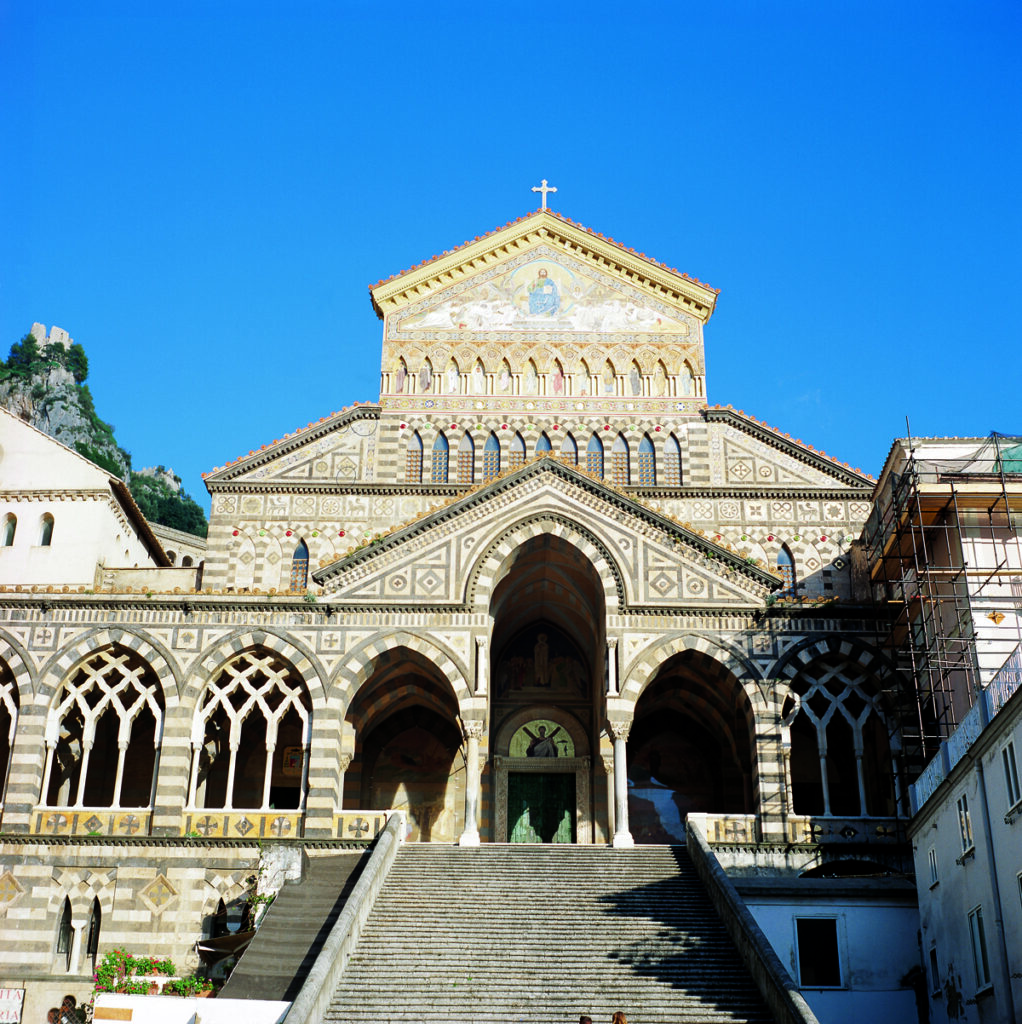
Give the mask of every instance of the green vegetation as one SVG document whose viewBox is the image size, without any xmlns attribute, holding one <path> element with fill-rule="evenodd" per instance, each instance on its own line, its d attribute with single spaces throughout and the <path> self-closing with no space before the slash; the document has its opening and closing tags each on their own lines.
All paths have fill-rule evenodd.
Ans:
<svg viewBox="0 0 1022 1024">
<path fill-rule="evenodd" d="M 0 402 L 4 401 L 3 394 L 29 396 L 38 416 L 35 424 L 45 430 L 53 417 L 52 410 L 66 404 L 81 414 L 53 429 L 58 439 L 109 473 L 127 481 L 132 495 L 145 517 L 150 521 L 202 537 L 207 535 L 207 522 L 202 509 L 187 493 L 173 488 L 165 479 L 131 472 L 131 454 L 117 444 L 113 426 L 100 418 L 86 380 L 88 375 L 88 359 L 82 346 L 76 343 L 66 348 L 57 342 L 41 346 L 30 332 L 11 347 L 8 359 L 0 363 Z M 72 374 L 74 386 L 66 378 L 54 388 L 50 384 L 50 370 L 61 367 Z"/>
<path fill-rule="evenodd" d="M 150 521 L 202 537 L 206 536 L 207 522 L 200 506 L 182 490 L 174 491 L 167 481 L 159 476 L 152 476 L 131 472 L 129 488 L 134 499 L 145 517 Z M 162 465 L 157 472 L 164 472 Z"/>
</svg>

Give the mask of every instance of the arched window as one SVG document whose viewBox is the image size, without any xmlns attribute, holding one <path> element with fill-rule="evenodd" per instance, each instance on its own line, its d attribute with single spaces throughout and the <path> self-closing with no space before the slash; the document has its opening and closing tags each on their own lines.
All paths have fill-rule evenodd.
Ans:
<svg viewBox="0 0 1022 1024">
<path fill-rule="evenodd" d="M 406 483 L 422 483 L 423 444 L 419 434 L 416 430 L 408 440 L 406 447 Z"/>
<path fill-rule="evenodd" d="M 594 433 L 591 438 L 587 447 L 586 462 L 586 467 L 588 471 L 603 479 L 604 472 L 604 452 L 603 445 L 598 436 Z"/>
<path fill-rule="evenodd" d="M 630 457 L 629 448 L 623 434 L 619 433 L 612 447 L 611 472 L 611 478 L 613 483 L 619 486 L 629 485 L 630 479 Z"/>
<path fill-rule="evenodd" d="M 448 483 L 449 444 L 444 434 L 439 432 L 432 447 L 431 474 L 431 481 L 435 483 Z"/>
<path fill-rule="evenodd" d="M 193 561 L 192 556 L 186 555 L 182 558 L 181 565 L 184 567 L 190 567 L 193 565 Z"/>
<path fill-rule="evenodd" d="M 483 478 L 484 482 L 491 480 L 500 472 L 500 444 L 495 434 L 491 432 L 485 443 L 483 455 Z"/>
<path fill-rule="evenodd" d="M 47 513 L 42 516 L 40 523 L 39 542 L 39 546 L 51 546 L 52 538 L 54 523 L 54 518 L 51 514 Z"/>
<path fill-rule="evenodd" d="M 655 449 L 648 434 L 642 437 L 638 450 L 638 484 L 648 486 L 655 486 L 656 482 Z"/>
<path fill-rule="evenodd" d="M 535 448 L 535 454 L 538 455 L 552 451 L 552 445 L 550 439 L 544 431 L 537 440 Z"/>
<path fill-rule="evenodd" d="M 164 718 L 164 702 L 159 680 L 149 664 L 132 652 L 117 646 L 95 652 L 64 682 L 49 713 L 46 728 L 47 759 L 43 790 L 46 805 L 100 808 L 146 808 L 151 805 Z"/>
<path fill-rule="evenodd" d="M 69 898 L 65 896 L 58 921 L 55 949 L 56 956 L 63 959 L 61 965 L 65 971 L 70 971 L 74 936 L 74 931 L 72 925 L 72 911 Z"/>
<path fill-rule="evenodd" d="M 879 706 L 879 689 L 863 674 L 861 667 L 843 656 L 831 653 L 815 660 L 796 677 L 783 710 L 785 723 L 790 726 L 790 767 L 794 813 L 800 814 L 892 816 L 896 813 L 892 751 L 887 727 Z"/>
<path fill-rule="evenodd" d="M 665 441 L 663 453 L 663 483 L 668 486 L 681 486 L 681 449 L 677 438 L 672 432 Z"/>
<path fill-rule="evenodd" d="M 563 438 L 560 451 L 560 460 L 571 465 L 577 465 L 578 461 L 578 451 L 577 444 L 569 431 Z"/>
<path fill-rule="evenodd" d="M 457 472 L 457 483 L 462 484 L 471 484 L 474 479 L 474 457 L 475 447 L 470 435 L 467 431 L 463 436 L 459 445 Z"/>
<path fill-rule="evenodd" d="M 521 434 L 516 432 L 510 444 L 510 466 L 513 468 L 522 465 L 525 460 L 525 444 Z"/>
<path fill-rule="evenodd" d="M 18 693 L 16 683 L 13 675 L 4 663 L 0 661 L 0 807 L 2 807 L 5 797 L 11 755 L 18 718 Z"/>
<path fill-rule="evenodd" d="M 289 588 L 292 593 L 306 591 L 308 580 L 309 556 L 309 549 L 304 540 L 300 540 L 294 551 L 292 558 Z"/>
<path fill-rule="evenodd" d="M 166 549 L 166 553 L 168 558 L 172 565 L 176 564 L 177 558 L 177 554 L 174 550 L 170 549 Z"/>
<path fill-rule="evenodd" d="M 783 579 L 783 589 L 779 592 L 779 596 L 795 595 L 796 591 L 796 580 L 794 563 L 791 552 L 787 545 L 783 545 L 778 553 L 776 562 L 777 568 Z"/>
<path fill-rule="evenodd" d="M 9 513 L 4 517 L 2 531 L 2 546 L 11 546 L 13 545 L 17 524 L 17 518 L 13 513 Z"/>
<path fill-rule="evenodd" d="M 97 896 L 93 901 L 85 933 L 84 953 L 89 961 L 89 970 L 94 972 L 98 955 L 99 941 L 102 919 L 102 910 Z"/>
<path fill-rule="evenodd" d="M 288 662 L 269 652 L 254 649 L 235 658 L 210 682 L 200 704 L 193 729 L 193 759 L 189 800 L 189 807 L 266 810 L 277 809 L 304 809 L 307 780 L 308 749 L 311 732 L 311 706 L 300 675 Z"/>
</svg>

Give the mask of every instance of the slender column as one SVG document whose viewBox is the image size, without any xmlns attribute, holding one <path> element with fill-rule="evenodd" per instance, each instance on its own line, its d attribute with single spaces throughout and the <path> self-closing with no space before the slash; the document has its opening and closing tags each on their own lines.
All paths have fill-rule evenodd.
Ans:
<svg viewBox="0 0 1022 1024">
<path fill-rule="evenodd" d="M 343 810 L 344 804 L 344 796 L 345 774 L 352 762 L 352 755 L 344 753 L 339 755 L 338 762 L 339 775 L 338 782 L 338 802 L 337 811 Z"/>
<path fill-rule="evenodd" d="M 484 696 L 487 691 L 488 665 L 487 660 L 487 641 L 485 637 L 476 637 L 476 679 L 475 692 L 477 696 Z"/>
<path fill-rule="evenodd" d="M 483 729 L 483 721 L 465 721 L 463 727 L 467 747 L 466 756 L 466 766 L 467 772 L 465 806 L 465 828 L 459 839 L 459 845 L 470 846 L 480 846 L 480 837 L 478 827 L 478 808 L 481 778 L 479 752 L 479 742 Z"/>
<path fill-rule="evenodd" d="M 302 765 L 301 786 L 299 810 L 304 814 L 306 810 L 309 786 L 309 775 L 311 756 L 311 740 L 307 738 L 302 750 Z"/>
<path fill-rule="evenodd" d="M 261 809 L 265 811 L 269 809 L 270 790 L 272 778 L 273 759 L 275 752 L 275 745 L 267 742 L 266 747 L 266 758 L 264 774 L 264 783 Z"/>
<path fill-rule="evenodd" d="M 607 650 L 607 696 L 618 696 L 617 662 L 616 655 L 618 641 L 617 638 L 608 638 L 606 642 Z"/>
<path fill-rule="evenodd" d="M 615 828 L 615 812 L 614 759 L 612 755 L 602 755 L 602 759 L 606 782 L 606 797 L 608 817 L 608 835 L 613 835 Z"/>
<path fill-rule="evenodd" d="M 826 761 L 827 750 L 825 736 L 822 743 L 820 743 L 819 758 L 824 807 L 823 813 L 826 815 L 831 815 L 829 785 Z"/>
<path fill-rule="evenodd" d="M 79 808 L 83 806 L 84 793 L 91 751 L 93 745 L 90 743 L 83 745 L 83 752 L 78 783 L 76 798 L 74 806 Z"/>
<path fill-rule="evenodd" d="M 42 786 L 40 804 L 45 806 L 49 805 L 48 795 L 52 772 L 53 764 L 55 757 L 55 743 L 47 740 L 46 745 L 46 759 L 44 775 Z"/>
<path fill-rule="evenodd" d="M 193 748 L 190 782 L 187 804 L 188 808 L 195 808 L 197 791 L 200 760 L 200 756 L 202 748 L 201 744 L 195 744 Z"/>
<path fill-rule="evenodd" d="M 610 721 L 607 726 L 614 743 L 614 780 L 615 830 L 613 836 L 613 847 L 618 848 L 634 846 L 634 840 L 629 831 L 627 777 L 626 744 L 630 728 L 631 722 L 618 722 Z"/>
<path fill-rule="evenodd" d="M 863 751 L 856 751 L 855 755 L 860 801 L 860 815 L 865 816 L 869 813 L 867 809 L 865 780 L 863 762 Z"/>
<path fill-rule="evenodd" d="M 233 793 L 236 769 L 236 763 L 239 744 L 236 742 L 231 742 L 230 747 L 228 776 L 225 795 L 224 810 L 233 810 Z"/>
<path fill-rule="evenodd" d="M 121 795 L 123 780 L 124 763 L 128 744 L 127 740 L 118 743 L 118 760 L 115 778 L 115 787 L 111 806 L 114 808 L 120 808 L 121 804 Z"/>
</svg>

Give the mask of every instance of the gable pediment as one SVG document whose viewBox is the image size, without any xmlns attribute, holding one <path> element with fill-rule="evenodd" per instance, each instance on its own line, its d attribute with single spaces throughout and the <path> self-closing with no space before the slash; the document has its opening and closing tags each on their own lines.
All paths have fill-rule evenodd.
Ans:
<svg viewBox="0 0 1022 1024">
<path fill-rule="evenodd" d="M 550 457 L 517 469 L 469 495 L 314 573 L 328 598 L 364 604 L 466 607 L 485 597 L 497 561 L 526 534 L 553 532 L 603 561 L 602 573 L 613 575 L 613 587 L 607 579 L 608 602 L 624 608 L 672 609 L 694 606 L 758 606 L 780 582 L 728 550 Z"/>
<path fill-rule="evenodd" d="M 375 445 L 379 408 L 374 406 L 364 406 L 341 412 L 249 454 L 206 476 L 207 487 L 212 489 L 225 484 L 274 484 L 282 487 L 297 486 L 314 482 L 348 482 L 367 478 L 367 468 Z"/>
</svg>

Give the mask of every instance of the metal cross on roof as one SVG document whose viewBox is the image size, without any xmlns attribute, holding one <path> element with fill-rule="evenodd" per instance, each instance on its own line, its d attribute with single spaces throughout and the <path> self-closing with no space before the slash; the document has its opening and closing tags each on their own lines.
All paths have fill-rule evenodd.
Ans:
<svg viewBox="0 0 1022 1024">
<path fill-rule="evenodd" d="M 537 186 L 532 187 L 531 191 L 541 193 L 541 207 L 543 210 L 547 209 L 547 194 L 549 193 L 558 191 L 556 187 L 548 187 L 547 179 L 542 179 L 541 186 L 535 187 Z"/>
</svg>

